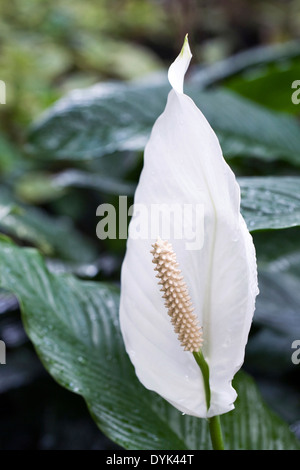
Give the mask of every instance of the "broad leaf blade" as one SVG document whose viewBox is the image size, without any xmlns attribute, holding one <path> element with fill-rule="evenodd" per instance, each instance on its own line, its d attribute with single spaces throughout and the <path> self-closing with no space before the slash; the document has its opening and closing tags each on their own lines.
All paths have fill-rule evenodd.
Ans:
<svg viewBox="0 0 300 470">
<path fill-rule="evenodd" d="M 297 115 L 299 114 L 299 106 L 293 103 L 292 96 L 296 90 L 292 88 L 292 85 L 300 73 L 300 57 L 292 61 L 287 60 L 267 67 L 265 66 L 250 70 L 241 76 L 234 77 L 225 82 L 226 87 L 246 98 L 265 106 L 271 109 Z"/>
<path fill-rule="evenodd" d="M 80 281 L 70 276 L 58 276 L 48 272 L 40 255 L 34 249 L 22 249 L 3 241 L 0 245 L 0 286 L 15 293 L 20 301 L 25 327 L 44 364 L 53 377 L 62 385 L 84 397 L 97 424 L 111 439 L 127 449 L 211 449 L 206 421 L 184 416 L 158 396 L 144 389 L 135 377 L 134 370 L 125 353 L 118 321 L 118 309 L 119 295 L 117 289 L 109 285 Z M 287 425 L 267 410 L 263 404 L 252 380 L 243 374 L 239 374 L 235 384 L 239 393 L 236 410 L 222 417 L 223 427 L 228 448 L 245 449 L 299 449 L 298 442 L 289 430 Z"/>
<path fill-rule="evenodd" d="M 281 249 L 282 239 L 278 240 L 277 232 L 267 233 L 260 233 L 258 237 L 254 237 L 257 247 L 258 260 L 261 260 L 261 252 L 264 251 L 265 257 L 264 261 L 259 262 L 259 276 L 260 294 L 257 300 L 254 322 L 258 331 L 250 338 L 247 351 L 251 366 L 258 370 L 263 371 L 267 369 L 269 374 L 274 373 L 278 376 L 285 371 L 297 371 L 291 359 L 292 351 L 291 346 L 294 340 L 300 338 L 300 298 L 299 293 L 300 271 L 299 230 L 296 230 L 295 235 L 291 231 L 285 231 L 285 251 Z M 273 255 L 273 259 L 267 261 L 268 251 L 273 244 L 278 256 Z M 295 249 L 289 250 L 288 240 L 292 247 L 293 237 L 297 241 Z M 300 403 L 294 417 L 294 422 L 300 415 Z M 280 385 L 289 386 L 288 382 Z M 261 236 L 265 234 L 264 241 Z"/>
<path fill-rule="evenodd" d="M 154 122 L 163 110 L 170 87 L 163 84 L 156 85 L 142 84 L 107 84 L 97 85 L 88 89 L 75 91 L 59 101 L 32 127 L 29 137 L 27 148 L 29 153 L 36 158 L 72 160 L 83 160 L 92 159 L 116 152 L 143 150 Z M 273 113 L 262 107 L 231 92 L 220 89 L 213 91 L 200 92 L 195 86 L 186 86 L 185 93 L 192 97 L 218 135 L 226 157 L 247 156 L 262 158 L 268 161 L 283 159 L 295 165 L 300 165 L 299 149 L 300 145 L 299 123 L 292 117 L 277 113 Z"/>
<path fill-rule="evenodd" d="M 106 175 L 91 173 L 74 169 L 69 169 L 55 175 L 45 172 L 34 172 L 28 173 L 17 181 L 15 186 L 16 192 L 22 199 L 29 203 L 36 204 L 47 203 L 59 198 L 73 188 L 91 189 L 103 194 L 116 195 L 118 194 L 131 196 L 134 194 L 135 184 L 111 177 Z"/>
<path fill-rule="evenodd" d="M 255 70 L 259 67 L 265 67 L 270 64 L 285 64 L 294 58 L 298 58 L 300 55 L 299 50 L 300 40 L 296 40 L 285 43 L 275 44 L 264 46 L 259 46 L 238 53 L 225 59 L 212 64 L 206 67 L 195 67 L 191 79 L 192 84 L 193 84 L 200 88 L 211 86 L 237 75 L 241 75 L 249 70 Z"/>
<path fill-rule="evenodd" d="M 52 216 L 42 209 L 20 203 L 2 186 L 0 193 L 0 231 L 1 231 L 26 243 L 32 244 L 40 249 L 44 255 L 61 258 L 65 260 L 84 263 L 94 261 L 97 255 L 97 251 L 94 243 L 78 231 L 69 218 L 59 217 Z M 2 206 L 4 212 L 1 213 Z"/>
<path fill-rule="evenodd" d="M 300 225 L 300 177 L 245 177 L 237 179 L 241 188 L 241 209 L 250 231 L 265 229 L 281 229 Z"/>
<path fill-rule="evenodd" d="M 57 102 L 33 127 L 29 136 L 28 149 L 29 153 L 39 158 L 74 160 L 84 160 L 101 157 L 106 154 L 111 154 L 116 151 L 131 150 L 141 150 L 144 146 L 156 116 L 163 110 L 168 90 L 166 86 L 161 87 L 135 86 L 118 83 L 105 83 L 82 90 L 76 90 Z"/>
</svg>

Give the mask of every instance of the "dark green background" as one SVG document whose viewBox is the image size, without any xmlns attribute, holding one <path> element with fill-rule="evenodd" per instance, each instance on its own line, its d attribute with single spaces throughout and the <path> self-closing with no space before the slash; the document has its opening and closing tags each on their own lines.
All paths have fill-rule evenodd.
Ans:
<svg viewBox="0 0 300 470">
<path fill-rule="evenodd" d="M 219 137 L 226 158 L 238 177 L 300 177 L 300 107 L 291 102 L 291 83 L 300 78 L 300 21 L 300 1 L 294 1 L 107 0 L 66 1 L 13 0 L 0 3 L 0 79 L 7 83 L 7 105 L 0 105 L 0 208 L 8 212 L 0 219 L 0 229 L 19 245 L 37 247 L 46 258 L 51 271 L 72 273 L 83 279 L 119 283 L 119 272 L 125 248 L 124 241 L 101 241 L 96 238 L 96 207 L 103 202 L 117 203 L 118 194 L 132 194 L 142 166 L 142 149 L 153 123 L 163 109 L 168 90 L 166 70 L 180 50 L 184 36 L 188 32 L 193 56 L 187 82 L 187 91 L 206 115 Z M 291 363 L 291 342 L 300 338 L 299 322 L 300 302 L 300 255 L 300 193 L 299 180 L 291 181 L 271 179 L 268 184 L 241 179 L 244 214 L 254 230 L 253 235 L 257 251 L 261 292 L 246 353 L 245 368 L 256 380 L 267 404 L 291 426 L 296 435 L 300 436 L 299 367 Z M 7 365 L 0 367 L 0 449 L 112 449 L 118 447 L 102 434 L 93 422 L 82 399 L 59 386 L 44 369 L 24 330 L 17 301 L 13 295 L 0 291 L 0 336 L 7 344 Z M 66 115 L 55 110 L 44 117 L 42 113 L 73 89 L 81 89 L 78 107 L 68 98 Z M 99 83 L 110 82 L 106 99 L 92 101 L 86 105 L 85 88 Z M 134 80 L 146 79 L 149 84 L 137 89 Z M 133 149 L 131 140 L 137 135 L 140 140 Z M 261 230 L 281 226 L 281 230 Z"/>
</svg>

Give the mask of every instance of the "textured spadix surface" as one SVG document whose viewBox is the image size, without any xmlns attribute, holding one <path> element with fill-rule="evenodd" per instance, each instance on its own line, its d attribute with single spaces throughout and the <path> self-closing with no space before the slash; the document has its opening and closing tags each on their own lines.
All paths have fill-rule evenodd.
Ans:
<svg viewBox="0 0 300 470">
<path fill-rule="evenodd" d="M 154 125 L 144 156 L 144 165 L 134 200 L 136 211 L 131 221 L 126 253 L 122 269 L 120 314 L 121 328 L 126 348 L 140 381 L 148 388 L 157 392 L 181 411 L 188 414 L 203 417 L 218 415 L 231 410 L 237 394 L 231 385 L 233 376 L 243 363 L 246 344 L 252 319 L 258 290 L 255 252 L 252 240 L 240 212 L 240 190 L 233 173 L 223 158 L 217 137 L 203 115 L 190 98 L 183 93 L 183 79 L 192 56 L 186 39 L 183 49 L 169 70 L 169 80 L 172 86 L 165 109 Z M 211 406 L 207 412 L 202 376 L 191 352 L 184 351 L 172 327 L 153 268 L 151 246 L 158 237 L 164 238 L 163 225 L 169 222 L 169 238 L 174 250 L 200 324 L 203 328 L 203 353 L 210 370 Z M 203 229 L 201 244 L 194 249 L 187 243 L 190 233 L 199 232 L 199 227 Z M 192 211 L 182 212 L 182 217 L 170 217 L 170 207 L 191 206 Z M 196 224 L 195 215 L 199 206 L 203 209 L 203 224 Z M 153 210 L 159 204 L 161 218 L 153 218 Z"/>
<path fill-rule="evenodd" d="M 187 287 L 176 259 L 176 255 L 173 250 L 169 242 L 158 239 L 153 246 L 152 255 L 153 253 L 153 262 L 156 266 L 154 271 L 157 271 L 156 277 L 158 278 L 158 283 L 162 286 L 161 290 L 164 298 L 166 307 L 175 331 L 184 350 L 197 353 L 202 346 L 203 341 L 201 328 L 197 317 L 194 313 L 194 309 L 189 295 Z"/>
</svg>

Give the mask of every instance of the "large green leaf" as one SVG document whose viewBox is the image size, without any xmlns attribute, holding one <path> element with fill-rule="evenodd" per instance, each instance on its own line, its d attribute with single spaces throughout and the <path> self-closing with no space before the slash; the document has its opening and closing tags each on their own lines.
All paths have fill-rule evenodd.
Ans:
<svg viewBox="0 0 300 470">
<path fill-rule="evenodd" d="M 291 276 L 289 272 L 270 272 L 266 269 L 260 269 L 259 278 L 260 295 L 258 296 L 254 320 L 255 326 L 259 327 L 255 334 L 250 339 L 248 346 L 248 365 L 266 376 L 267 374 L 280 375 L 287 371 L 292 371 L 296 369 L 291 359 L 292 353 L 292 344 L 294 340 L 300 338 L 300 315 L 299 278 Z M 282 257 L 277 260 L 278 263 L 287 263 L 286 257 Z M 299 264 L 299 252 L 295 254 L 295 259 Z M 300 416 L 299 402 L 297 408 L 298 420 Z M 285 382 L 281 386 L 288 386 Z M 295 415 L 293 421 L 297 419 Z"/>
<path fill-rule="evenodd" d="M 16 193 L 24 200 L 31 203 L 46 203 L 61 197 L 68 189 L 73 188 L 92 189 L 104 194 L 113 195 L 125 195 L 130 196 L 134 194 L 135 184 L 105 175 L 74 169 L 69 169 L 55 175 L 52 175 L 46 172 L 33 172 L 27 173 L 18 180 L 16 184 Z"/>
<path fill-rule="evenodd" d="M 293 91 L 291 87 L 292 83 L 299 77 L 300 69 L 300 40 L 295 40 L 290 42 L 252 48 L 205 67 L 194 67 L 191 76 L 191 82 L 200 89 L 222 83 L 222 84 L 245 97 L 250 99 L 269 108 L 294 114 L 299 114 L 299 106 L 295 106 L 291 99 Z"/>
<path fill-rule="evenodd" d="M 300 226 L 288 228 L 283 231 L 279 230 L 265 231 L 254 231 L 252 235 L 253 237 L 260 268 L 263 268 L 271 262 L 272 262 L 279 257 L 287 256 L 293 258 L 293 254 L 299 250 L 300 230 Z"/>
<path fill-rule="evenodd" d="M 166 100 L 167 92 L 167 86 L 152 87 L 139 85 L 129 85 L 118 83 L 105 83 L 81 90 L 75 90 L 59 101 L 33 126 L 29 138 L 28 149 L 31 154 L 39 158 L 78 160 L 96 158 L 118 151 L 129 150 L 141 150 L 144 146 L 154 121 L 162 111 Z"/>
<path fill-rule="evenodd" d="M 241 76 L 249 71 L 249 75 L 253 70 L 255 71 L 260 67 L 265 67 L 271 64 L 282 64 L 282 70 L 286 69 L 286 64 L 296 58 L 300 58 L 300 41 L 296 40 L 285 43 L 281 43 L 264 46 L 260 46 L 245 50 L 234 55 L 205 67 L 194 67 L 191 76 L 191 82 L 199 88 L 211 86 L 237 76 Z M 272 94 L 272 90 L 268 89 L 268 94 Z"/>
<path fill-rule="evenodd" d="M 250 70 L 242 75 L 233 78 L 225 82 L 226 87 L 253 101 L 257 102 L 271 109 L 287 112 L 293 114 L 299 114 L 300 111 L 299 106 L 295 105 L 292 100 L 292 94 L 296 90 L 291 88 L 293 83 L 300 74 L 300 60 L 298 56 L 297 60 L 281 62 L 272 65 L 260 67 Z"/>
<path fill-rule="evenodd" d="M 295 340 L 300 338 L 300 297 L 299 293 L 300 271 L 299 228 L 281 231 L 269 231 L 257 232 L 253 234 L 258 258 L 259 272 L 259 282 L 260 294 L 257 299 L 254 320 L 254 327 L 247 346 L 246 366 L 259 377 L 261 391 L 273 408 L 293 426 L 297 429 L 300 417 L 300 410 L 298 376 L 298 366 L 292 362 L 292 345 Z"/>
<path fill-rule="evenodd" d="M 300 269 L 299 229 L 291 239 L 291 231 L 281 232 L 281 237 L 276 233 L 263 233 L 258 237 L 254 237 L 257 249 L 259 269 L 259 280 L 260 294 L 257 299 L 254 319 L 256 326 L 262 327 L 253 337 L 248 345 L 248 349 L 257 368 L 264 369 L 267 363 L 268 372 L 294 368 L 291 358 L 292 351 L 291 346 L 294 340 L 300 338 L 300 297 L 299 293 Z M 272 260 L 268 259 L 270 251 L 272 255 Z M 293 246 L 293 238 L 297 244 Z M 281 247 L 284 239 L 284 248 Z M 270 249 L 273 244 L 274 250 Z M 289 245 L 294 248 L 290 250 Z M 261 240 L 264 234 L 264 241 Z"/>
<path fill-rule="evenodd" d="M 1 174 L 9 173 L 9 172 L 15 168 L 15 166 L 20 165 L 20 156 L 18 153 L 2 134 L 0 134 L 0 170 Z"/>
<path fill-rule="evenodd" d="M 292 344 L 295 339 L 300 338 L 300 297 L 299 293 L 300 275 L 300 253 L 299 248 L 300 226 L 288 229 L 280 230 L 257 231 L 253 233 L 253 237 L 257 255 L 259 272 L 259 285 L 260 293 L 257 299 L 254 317 L 254 326 L 247 345 L 246 366 L 259 377 L 259 384 L 262 392 L 274 409 L 292 425 L 296 428 L 300 418 L 300 410 L 298 376 L 298 366 L 292 363 Z"/>
<path fill-rule="evenodd" d="M 239 177 L 238 181 L 241 188 L 241 210 L 250 231 L 265 229 L 278 229 L 296 226 L 300 225 L 300 177 L 291 177 Z M 47 173 L 29 173 L 18 182 L 17 189 L 22 196 L 32 202 L 44 200 L 44 202 L 60 196 L 64 190 L 75 187 L 94 190 L 107 195 L 125 195 L 129 196 L 134 194 L 136 183 L 125 181 L 108 176 L 72 169 L 53 176 Z"/>
<path fill-rule="evenodd" d="M 93 242 L 78 231 L 70 219 L 52 216 L 43 210 L 35 207 L 24 205 L 15 199 L 3 186 L 0 191 L 0 231 L 18 239 L 23 242 L 31 244 L 37 247 L 46 255 L 76 262 L 92 262 L 98 254 Z"/>
<path fill-rule="evenodd" d="M 280 229 L 300 225 L 300 177 L 245 177 L 237 179 L 241 188 L 241 210 L 246 221 L 250 231 L 265 229 Z"/>
<path fill-rule="evenodd" d="M 113 440 L 127 449 L 211 449 L 206 421 L 183 415 L 154 393 L 148 391 L 138 382 L 131 364 L 125 352 L 119 327 L 118 316 L 119 293 L 115 287 L 105 284 L 81 281 L 69 276 L 58 276 L 48 272 L 40 255 L 33 249 L 21 249 L 9 243 L 0 242 L 0 286 L 16 294 L 21 305 L 26 330 L 43 362 L 50 373 L 58 382 L 72 391 L 83 396 L 97 425 Z M 222 421 L 227 448 L 242 449 L 299 449 L 299 444 L 285 423 L 268 410 L 262 402 L 252 379 L 240 372 L 235 384 L 239 393 L 235 411 L 223 416 Z"/>
<path fill-rule="evenodd" d="M 36 122 L 30 132 L 27 148 L 29 153 L 37 158 L 51 159 L 80 160 L 97 158 L 107 154 L 129 150 L 143 150 L 155 120 L 163 110 L 170 87 L 161 83 L 157 85 L 141 84 L 115 84 L 105 83 L 86 89 L 73 92 L 61 100 Z M 300 139 L 299 124 L 293 117 L 278 113 L 272 112 L 233 93 L 222 89 L 200 93 L 197 88 L 186 85 L 186 93 L 192 97 L 203 112 L 219 137 L 225 156 L 229 157 L 245 155 L 262 158 L 268 161 L 280 158 L 295 164 L 300 165 Z"/>
</svg>

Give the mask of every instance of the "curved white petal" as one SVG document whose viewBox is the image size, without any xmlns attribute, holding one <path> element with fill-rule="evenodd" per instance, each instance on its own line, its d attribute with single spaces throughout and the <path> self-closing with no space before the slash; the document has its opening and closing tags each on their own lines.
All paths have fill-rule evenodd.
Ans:
<svg viewBox="0 0 300 470">
<path fill-rule="evenodd" d="M 237 394 L 231 385 L 232 378 L 242 364 L 258 291 L 255 252 L 252 239 L 240 214 L 240 191 L 234 175 L 223 158 L 217 137 L 203 115 L 190 98 L 180 91 L 186 69 L 186 54 L 182 54 L 171 67 L 172 84 L 175 88 L 169 94 L 165 110 L 156 122 L 145 150 L 144 166 L 135 195 L 136 216 L 131 221 L 126 253 L 122 268 L 120 316 L 121 328 L 126 348 L 140 381 L 148 388 L 157 392 L 181 411 L 188 414 L 203 417 L 218 415 L 231 410 Z M 207 413 L 202 376 L 192 353 L 183 350 L 174 332 L 157 282 L 150 252 L 151 245 L 159 235 L 163 239 L 162 223 L 153 218 L 153 207 L 158 204 L 164 216 L 159 220 L 168 221 L 169 208 L 188 203 L 194 212 L 188 217 L 170 221 L 171 232 L 169 239 L 173 246 L 203 331 L 203 353 L 210 367 L 211 406 Z M 178 232 L 187 227 L 192 231 L 196 230 L 195 207 L 202 207 L 204 211 L 203 244 L 192 250 L 188 249 L 186 232 L 182 239 L 178 239 Z M 178 78 L 174 79 L 175 67 Z M 137 229 L 141 231 L 138 239 Z"/>
<path fill-rule="evenodd" d="M 168 72 L 168 79 L 171 85 L 176 92 L 182 94 L 183 92 L 184 77 L 187 70 L 189 66 L 192 56 L 188 40 L 188 35 L 186 35 L 182 49 L 179 55 L 171 65 Z"/>
</svg>

